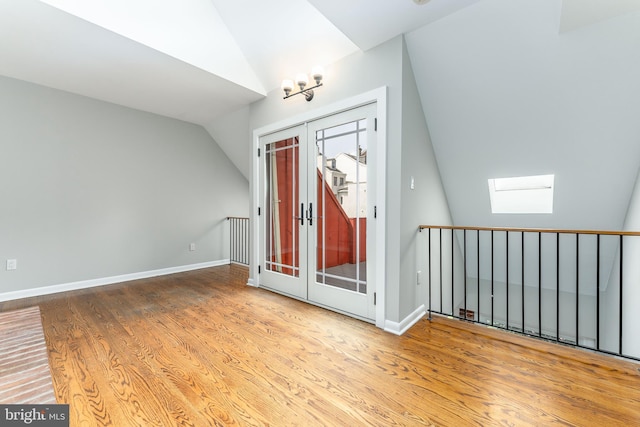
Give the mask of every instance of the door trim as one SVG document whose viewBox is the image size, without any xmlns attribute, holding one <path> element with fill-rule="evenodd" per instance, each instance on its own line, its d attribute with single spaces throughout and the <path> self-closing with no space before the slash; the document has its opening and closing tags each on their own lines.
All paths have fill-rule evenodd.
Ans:
<svg viewBox="0 0 640 427">
<path fill-rule="evenodd" d="M 376 310 L 375 323 L 377 327 L 384 328 L 386 315 L 386 267 L 385 263 L 386 231 L 386 173 L 387 127 L 387 87 L 385 86 L 312 110 L 291 117 L 253 130 L 252 144 L 251 193 L 251 206 L 250 210 L 251 232 L 250 278 L 248 284 L 254 286 L 260 286 L 260 279 L 258 268 L 260 262 L 259 253 L 259 232 L 260 220 L 257 216 L 258 210 L 261 206 L 260 195 L 259 163 L 258 152 L 260 138 L 272 133 L 358 107 L 375 102 L 377 106 L 377 125 L 376 142 L 378 155 L 375 167 L 376 171 L 378 184 L 376 188 L 376 231 L 377 239 L 374 259 L 375 263 L 376 291 Z"/>
</svg>

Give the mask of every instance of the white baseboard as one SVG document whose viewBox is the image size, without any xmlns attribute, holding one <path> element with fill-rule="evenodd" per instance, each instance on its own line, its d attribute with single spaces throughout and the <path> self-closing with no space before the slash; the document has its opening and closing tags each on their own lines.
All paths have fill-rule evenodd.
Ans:
<svg viewBox="0 0 640 427">
<path fill-rule="evenodd" d="M 249 278 L 247 284 L 249 286 L 258 287 L 257 283 L 255 282 L 253 278 Z"/>
<path fill-rule="evenodd" d="M 392 333 L 398 335 L 404 334 L 407 330 L 421 319 L 426 313 L 425 306 L 421 305 L 413 312 L 400 322 L 396 322 L 385 320 L 385 324 L 384 331 Z"/>
<path fill-rule="evenodd" d="M 0 302 L 25 298 L 48 295 L 56 293 L 76 290 L 112 284 L 135 280 L 159 276 L 194 270 L 229 264 L 230 259 L 224 259 L 222 260 L 186 265 L 148 271 L 101 278 L 48 286 L 10 292 L 0 293 Z"/>
</svg>

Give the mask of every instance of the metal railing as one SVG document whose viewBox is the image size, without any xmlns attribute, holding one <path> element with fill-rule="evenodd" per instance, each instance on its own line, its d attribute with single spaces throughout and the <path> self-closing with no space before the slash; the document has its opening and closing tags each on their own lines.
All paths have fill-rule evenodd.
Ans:
<svg viewBox="0 0 640 427">
<path fill-rule="evenodd" d="M 230 254 L 230 263 L 237 263 L 245 265 L 249 265 L 250 249 L 250 237 L 249 218 L 245 217 L 226 217 L 230 225 L 230 240 L 229 250 Z"/>
<path fill-rule="evenodd" d="M 640 316 L 640 232 L 439 226 L 420 225 L 419 232 L 426 231 L 423 246 L 426 258 L 422 263 L 428 272 L 428 312 L 449 316 L 551 341 L 640 361 L 640 335 L 634 325 Z"/>
</svg>

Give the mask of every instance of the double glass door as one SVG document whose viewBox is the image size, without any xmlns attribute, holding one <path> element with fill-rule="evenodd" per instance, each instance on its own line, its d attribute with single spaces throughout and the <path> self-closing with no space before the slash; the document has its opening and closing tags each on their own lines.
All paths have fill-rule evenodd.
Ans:
<svg viewBox="0 0 640 427">
<path fill-rule="evenodd" d="M 372 321 L 375 317 L 373 267 L 367 260 L 367 252 L 372 253 L 375 246 L 374 203 L 375 173 L 367 167 L 375 163 L 375 135 L 374 124 L 375 104 L 371 104 L 261 137 L 261 192 L 262 205 L 260 242 L 261 252 L 261 285 L 286 294 Z"/>
</svg>

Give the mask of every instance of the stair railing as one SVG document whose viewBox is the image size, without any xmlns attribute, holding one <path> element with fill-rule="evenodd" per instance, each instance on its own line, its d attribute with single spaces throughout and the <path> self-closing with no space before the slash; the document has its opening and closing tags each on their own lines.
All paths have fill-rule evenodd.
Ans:
<svg viewBox="0 0 640 427">
<path fill-rule="evenodd" d="M 250 247 L 250 237 L 249 218 L 245 217 L 227 217 L 229 224 L 230 235 L 229 243 L 230 263 L 237 263 L 245 265 L 249 265 Z"/>
<path fill-rule="evenodd" d="M 426 241 L 422 241 L 424 256 L 421 263 L 427 271 L 429 319 L 435 313 L 555 342 L 640 361 L 640 333 L 635 325 L 640 321 L 640 232 L 442 226 L 420 225 L 419 230 Z"/>
</svg>

